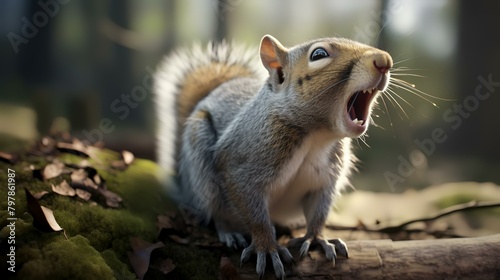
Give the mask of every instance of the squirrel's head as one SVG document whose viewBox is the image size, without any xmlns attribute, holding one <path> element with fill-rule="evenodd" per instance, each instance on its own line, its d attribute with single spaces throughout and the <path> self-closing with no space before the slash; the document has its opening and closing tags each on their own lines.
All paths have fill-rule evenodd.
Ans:
<svg viewBox="0 0 500 280">
<path fill-rule="evenodd" d="M 304 113 L 306 118 L 312 118 L 317 121 L 319 126 L 326 125 L 337 135 L 341 137 L 358 137 L 365 133 L 369 124 L 373 107 L 380 92 L 387 88 L 393 62 L 391 57 L 387 52 L 351 40 L 340 38 L 327 38 L 315 40 L 290 48 L 285 48 L 277 39 L 267 34 L 261 41 L 260 54 L 262 62 L 269 73 L 268 85 L 275 93 L 286 95 L 282 100 L 295 108 L 290 108 L 296 114 Z"/>
</svg>

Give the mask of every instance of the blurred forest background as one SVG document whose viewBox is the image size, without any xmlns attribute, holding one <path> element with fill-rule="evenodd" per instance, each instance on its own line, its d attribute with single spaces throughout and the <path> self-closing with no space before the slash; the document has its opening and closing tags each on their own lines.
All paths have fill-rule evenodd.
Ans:
<svg viewBox="0 0 500 280">
<path fill-rule="evenodd" d="M 361 140 L 355 146 L 360 159 L 359 172 L 353 179 L 354 188 L 400 192 L 410 188 L 457 181 L 500 182 L 499 115 L 500 95 L 500 35 L 497 29 L 500 25 L 500 1 L 408 0 L 363 1 L 337 0 L 217 0 L 44 0 L 36 1 L 0 0 L 0 135 L 13 135 L 22 140 L 30 141 L 55 129 L 68 128 L 73 135 L 90 142 L 102 140 L 110 149 L 126 149 L 143 158 L 155 159 L 155 117 L 151 90 L 152 74 L 162 57 L 176 47 L 226 38 L 257 47 L 261 37 L 268 32 L 288 46 L 311 39 L 328 36 L 346 37 L 379 47 L 391 53 L 398 67 L 413 69 L 405 72 L 425 77 L 397 76 L 416 85 L 417 89 L 436 98 L 424 96 L 429 102 L 409 92 L 393 87 L 394 91 L 409 103 L 394 95 L 395 101 L 386 96 L 375 113 L 375 121 L 381 128 L 372 126 L 364 144 Z M 9 148 L 0 138 L 0 150 Z"/>
</svg>

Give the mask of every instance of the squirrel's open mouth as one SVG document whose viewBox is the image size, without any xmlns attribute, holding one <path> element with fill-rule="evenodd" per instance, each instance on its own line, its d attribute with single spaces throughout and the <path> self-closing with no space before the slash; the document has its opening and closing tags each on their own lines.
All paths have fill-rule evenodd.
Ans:
<svg viewBox="0 0 500 280">
<path fill-rule="evenodd" d="M 366 123 L 366 121 L 369 116 L 369 108 L 372 100 L 376 95 L 378 91 L 375 87 L 371 89 L 356 92 L 350 97 L 347 103 L 347 112 L 351 120 L 356 124 L 362 126 Z"/>
</svg>

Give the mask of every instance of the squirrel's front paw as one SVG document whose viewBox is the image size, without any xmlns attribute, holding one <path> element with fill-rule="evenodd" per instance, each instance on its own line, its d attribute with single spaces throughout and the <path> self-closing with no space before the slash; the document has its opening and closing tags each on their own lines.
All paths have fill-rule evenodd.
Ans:
<svg viewBox="0 0 500 280">
<path fill-rule="evenodd" d="M 306 256 L 312 243 L 318 243 L 323 249 L 325 253 L 325 258 L 331 261 L 335 261 L 337 257 L 336 251 L 342 256 L 348 258 L 348 250 L 346 244 L 340 239 L 332 239 L 333 244 L 326 239 L 322 237 L 306 234 L 304 237 L 300 238 L 292 239 L 288 244 L 288 246 L 296 246 L 301 245 L 300 252 L 300 257 L 301 259 Z"/>
<path fill-rule="evenodd" d="M 250 259 L 251 255 L 255 253 L 257 255 L 256 272 L 261 278 L 264 274 L 266 265 L 266 255 L 269 255 L 271 258 L 276 277 L 280 279 L 284 279 L 285 277 L 284 267 L 281 258 L 282 258 L 284 262 L 289 263 L 293 261 L 293 258 L 289 251 L 285 246 L 281 246 L 276 243 L 271 246 L 271 248 L 267 248 L 263 250 L 258 250 L 252 241 L 252 244 L 243 250 L 241 257 L 241 263 L 246 262 Z"/>
</svg>

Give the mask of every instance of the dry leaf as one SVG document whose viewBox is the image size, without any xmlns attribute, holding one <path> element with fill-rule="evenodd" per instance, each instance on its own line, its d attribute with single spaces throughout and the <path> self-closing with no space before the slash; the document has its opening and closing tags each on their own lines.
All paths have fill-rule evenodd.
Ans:
<svg viewBox="0 0 500 280">
<path fill-rule="evenodd" d="M 57 149 L 63 152 L 69 153 L 84 157 L 89 157 L 89 153 L 88 148 L 84 143 L 75 138 L 74 140 L 73 138 L 73 143 L 58 142 L 56 145 Z"/>
<path fill-rule="evenodd" d="M 63 163 L 59 162 L 56 162 L 49 164 L 44 167 L 42 173 L 42 177 L 44 180 L 48 180 L 57 177 L 62 174 L 63 171 L 65 166 L 64 165 Z"/>
<path fill-rule="evenodd" d="M 220 266 L 220 275 L 219 279 L 226 280 L 234 280 L 241 279 L 241 278 L 236 268 L 229 258 L 227 257 L 221 257 Z"/>
<path fill-rule="evenodd" d="M 144 276 L 148 270 L 150 262 L 150 256 L 152 251 L 165 245 L 161 241 L 154 244 L 148 242 L 136 237 L 132 237 L 130 240 L 133 252 L 127 252 L 128 257 L 134 271 L 139 279 L 143 279 Z"/>
<path fill-rule="evenodd" d="M 68 184 L 66 180 L 62 180 L 64 181 L 57 185 L 53 185 L 52 183 L 52 191 L 60 195 L 67 196 L 75 196 L 76 192 L 74 188 L 73 188 Z"/>
<path fill-rule="evenodd" d="M 0 160 L 1 160 L 8 163 L 12 164 L 16 162 L 17 161 L 17 157 L 15 155 L 8 153 L 0 151 Z"/>
<path fill-rule="evenodd" d="M 126 165 L 130 165 L 133 162 L 134 158 L 134 154 L 128 151 L 124 150 L 123 150 L 121 154 L 123 159 L 123 161 Z"/>
<path fill-rule="evenodd" d="M 116 169 L 123 170 L 125 170 L 133 161 L 135 157 L 134 156 L 131 152 L 124 150 L 121 154 L 121 158 L 120 160 L 116 160 L 111 162 L 111 166 Z"/>
<path fill-rule="evenodd" d="M 43 137 L 37 147 L 42 154 L 52 154 L 55 150 L 56 142 L 53 138 L 49 137 Z"/>
<path fill-rule="evenodd" d="M 174 264 L 172 259 L 168 258 L 166 259 L 164 259 L 156 261 L 155 263 L 150 265 L 151 268 L 158 270 L 165 274 L 167 274 L 175 269 L 176 265 Z"/>
<path fill-rule="evenodd" d="M 39 200 L 44 196 L 50 192 L 47 191 L 43 191 L 33 194 L 34 197 L 38 200 Z"/>
<path fill-rule="evenodd" d="M 126 163 L 122 160 L 116 160 L 111 162 L 111 166 L 115 169 L 121 170 L 125 170 L 127 167 Z"/>
<path fill-rule="evenodd" d="M 107 207 L 118 208 L 120 207 L 120 203 L 122 200 L 122 199 L 119 195 L 104 188 L 99 188 L 98 191 L 105 199 Z"/>
<path fill-rule="evenodd" d="M 101 186 L 104 182 L 104 181 L 100 176 L 99 174 L 95 174 L 93 177 L 93 180 L 96 185 Z"/>
<path fill-rule="evenodd" d="M 80 189 L 76 189 L 76 195 L 82 199 L 86 201 L 88 201 L 91 197 L 91 193 L 87 191 Z"/>
<path fill-rule="evenodd" d="M 71 173 L 70 178 L 71 176 L 71 183 L 72 187 L 77 188 L 89 189 L 93 189 L 97 190 L 98 189 L 98 185 L 92 180 L 88 177 L 88 172 L 84 169 L 79 169 Z"/>
<path fill-rule="evenodd" d="M 97 170 L 91 167 L 88 167 L 84 169 L 79 169 L 71 173 L 71 186 L 76 189 L 81 189 L 86 191 L 94 195 L 94 201 L 97 197 L 102 199 L 101 203 L 104 202 L 106 206 L 113 208 L 119 208 L 122 201 L 122 198 L 117 194 L 107 189 L 105 184 L 105 180 L 98 174 L 97 175 Z M 84 197 L 81 198 L 85 199 Z"/>
<path fill-rule="evenodd" d="M 56 221 L 52 210 L 40 205 L 37 199 L 26 189 L 25 190 L 26 195 L 28 211 L 33 217 L 33 225 L 37 228 L 43 231 L 50 232 L 62 231 L 63 230 Z"/>
</svg>

